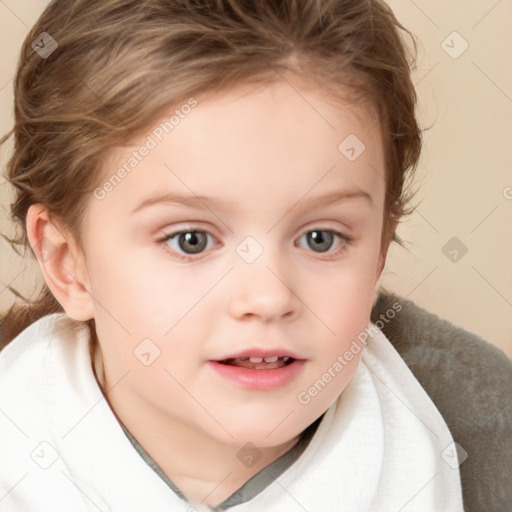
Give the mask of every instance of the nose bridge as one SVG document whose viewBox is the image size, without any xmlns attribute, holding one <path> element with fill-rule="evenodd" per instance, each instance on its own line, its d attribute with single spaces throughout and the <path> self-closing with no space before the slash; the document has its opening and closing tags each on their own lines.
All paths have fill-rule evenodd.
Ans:
<svg viewBox="0 0 512 512">
<path fill-rule="evenodd" d="M 286 260 L 286 256 L 270 235 L 247 236 L 236 248 L 237 258 L 233 274 L 235 280 L 230 301 L 231 313 L 237 316 L 254 315 L 269 318 L 281 316 L 290 312 L 295 308 L 294 294 L 291 289 L 293 284 L 289 282 L 287 269 L 290 265 Z"/>
</svg>

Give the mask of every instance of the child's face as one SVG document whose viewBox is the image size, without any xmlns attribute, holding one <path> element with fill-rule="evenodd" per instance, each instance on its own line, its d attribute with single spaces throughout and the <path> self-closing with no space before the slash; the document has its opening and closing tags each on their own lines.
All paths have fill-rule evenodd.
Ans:
<svg viewBox="0 0 512 512">
<path fill-rule="evenodd" d="M 334 373 L 334 365 L 368 324 L 375 287 L 385 258 L 380 244 L 385 190 L 383 150 L 378 125 L 370 114 L 334 105 L 321 93 L 280 82 L 270 86 L 238 88 L 220 96 L 197 99 L 198 103 L 166 134 L 160 126 L 175 111 L 162 112 L 162 118 L 130 148 L 117 148 L 105 177 L 109 179 L 137 151 L 137 165 L 107 193 L 91 199 L 85 219 L 85 265 L 87 289 L 91 292 L 103 362 L 111 403 L 122 420 L 158 425 L 211 436 L 218 441 L 238 446 L 250 442 L 262 447 L 283 443 L 298 435 L 336 399 L 357 368 L 361 351 Z M 303 360 L 284 370 L 242 370 L 211 361 L 256 348 L 276 354 L 291 353 Z M 205 199 L 189 205 L 162 201 L 139 207 L 151 197 L 176 195 Z M 313 200 L 336 193 L 347 194 L 342 200 L 314 205 Z M 139 148 L 148 142 L 148 134 L 156 143 L 143 158 Z M 338 147 L 352 133 L 367 147 L 354 161 L 361 149 L 353 137 Z M 192 229 L 194 233 L 160 241 L 167 235 Z M 322 380 L 321 392 L 308 391 Z M 230 370 L 235 380 L 227 378 L 223 370 Z M 347 242 L 332 231 L 351 238 Z"/>
</svg>

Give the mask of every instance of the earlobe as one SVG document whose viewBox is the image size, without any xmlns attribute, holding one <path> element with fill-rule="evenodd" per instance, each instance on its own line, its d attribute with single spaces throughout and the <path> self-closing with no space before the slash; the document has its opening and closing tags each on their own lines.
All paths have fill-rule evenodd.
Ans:
<svg viewBox="0 0 512 512">
<path fill-rule="evenodd" d="M 81 255 L 70 236 L 66 235 L 62 227 L 51 219 L 46 209 L 40 204 L 32 204 L 27 211 L 26 223 L 27 235 L 44 277 L 46 283 L 67 314 L 75 320 L 86 321 L 94 317 L 94 306 L 92 297 L 86 288 L 87 278 Z"/>
</svg>

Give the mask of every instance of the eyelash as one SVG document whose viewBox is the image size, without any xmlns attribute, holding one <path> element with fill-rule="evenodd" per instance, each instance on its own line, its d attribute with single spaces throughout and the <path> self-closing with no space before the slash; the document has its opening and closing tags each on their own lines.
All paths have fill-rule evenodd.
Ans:
<svg viewBox="0 0 512 512">
<path fill-rule="evenodd" d="M 204 253 L 199 253 L 197 258 L 192 255 L 188 255 L 182 254 L 170 248 L 167 243 L 169 240 L 182 234 L 193 232 L 210 235 L 213 239 L 215 237 L 207 231 L 191 228 L 189 228 L 166 234 L 156 242 L 163 248 L 166 253 L 178 258 L 183 261 L 190 261 L 197 260 Z M 346 246 L 352 242 L 352 238 L 342 233 L 332 229 L 313 228 L 303 233 L 299 239 L 306 235 L 315 231 L 328 232 L 341 239 L 342 244 L 340 248 L 331 253 L 329 249 L 326 253 L 319 252 L 315 253 L 320 255 L 325 254 L 331 254 L 330 256 L 322 258 L 323 260 L 331 261 L 342 254 L 346 250 Z M 310 251 L 314 253 L 316 251 Z"/>
</svg>

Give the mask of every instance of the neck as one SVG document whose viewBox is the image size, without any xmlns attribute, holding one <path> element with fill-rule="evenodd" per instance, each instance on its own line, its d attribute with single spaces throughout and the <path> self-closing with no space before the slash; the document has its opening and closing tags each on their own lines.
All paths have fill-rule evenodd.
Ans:
<svg viewBox="0 0 512 512">
<path fill-rule="evenodd" d="M 287 452 L 298 442 L 300 435 L 281 445 L 258 449 L 259 460 L 253 465 L 244 465 L 239 458 L 240 447 L 219 442 L 194 427 L 168 417 L 138 401 L 136 397 L 123 393 L 121 385 L 113 387 L 109 384 L 103 369 L 100 349 L 94 353 L 94 372 L 99 385 L 116 418 L 130 433 L 190 502 L 214 507 L 226 499 L 257 473 Z"/>
<path fill-rule="evenodd" d="M 145 411 L 142 416 L 131 399 L 124 404 L 109 396 L 109 402 L 119 420 L 174 484 L 185 496 L 188 501 L 213 507 L 218 505 L 230 496 L 256 474 L 292 448 L 299 441 L 300 435 L 279 446 L 258 449 L 261 458 L 253 465 L 245 465 L 238 459 L 240 447 L 221 443 L 189 425 L 183 425 L 168 419 L 164 420 Z"/>
</svg>

